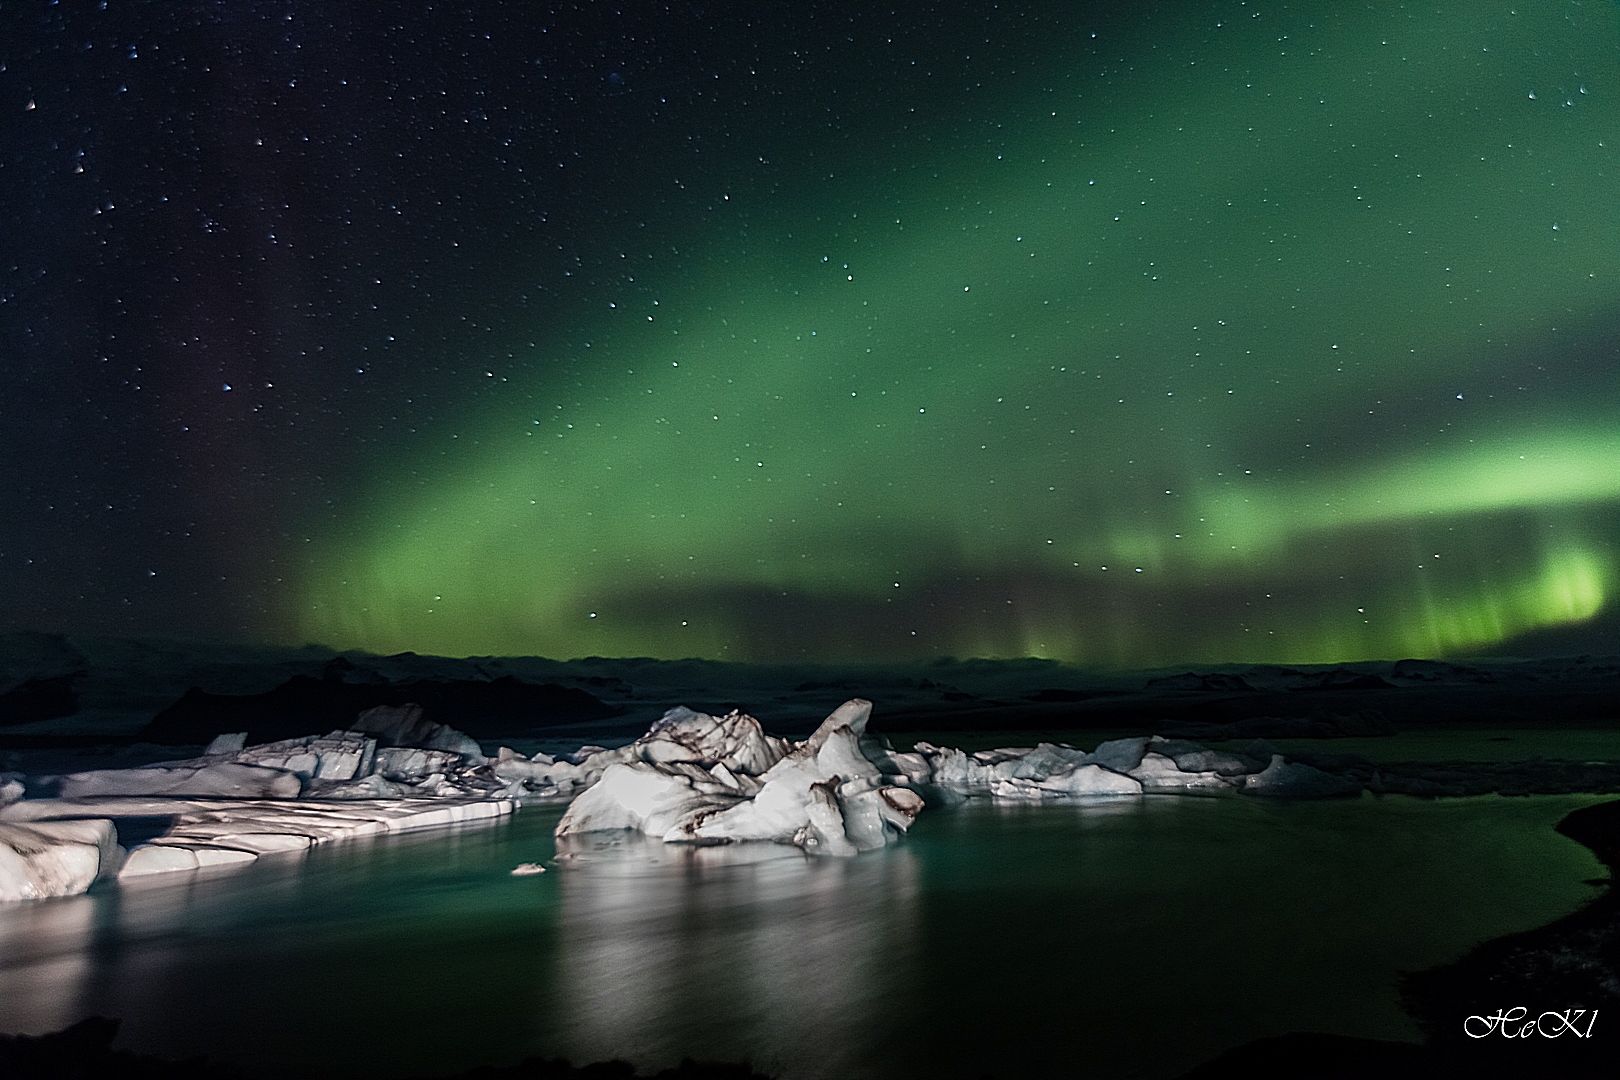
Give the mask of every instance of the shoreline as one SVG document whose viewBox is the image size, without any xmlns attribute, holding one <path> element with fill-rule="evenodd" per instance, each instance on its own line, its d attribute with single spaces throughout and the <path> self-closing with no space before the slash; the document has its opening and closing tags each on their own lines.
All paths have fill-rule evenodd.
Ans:
<svg viewBox="0 0 1620 1080">
<path fill-rule="evenodd" d="M 1177 1080 L 1213 1080 L 1240 1072 L 1253 1080 L 1427 1080 L 1433 1078 L 1464 1080 L 1605 1080 L 1613 1075 L 1617 1057 L 1613 1024 L 1620 1019 L 1620 892 L 1620 799 L 1573 810 L 1556 824 L 1555 831 L 1589 848 L 1610 871 L 1602 891 L 1574 912 L 1543 926 L 1485 941 L 1454 962 L 1405 976 L 1401 1004 L 1426 1036 L 1420 1045 L 1296 1031 L 1234 1047 L 1185 1073 Z M 1542 1014 L 1572 1010 L 1567 1019 L 1550 1018 L 1546 1026 L 1557 1034 L 1524 1033 Z M 1472 1016 L 1486 1019 L 1474 1025 L 1475 1038 L 1464 1032 L 1464 1022 Z M 1505 1013 L 1513 1024 L 1491 1022 Z"/>
</svg>

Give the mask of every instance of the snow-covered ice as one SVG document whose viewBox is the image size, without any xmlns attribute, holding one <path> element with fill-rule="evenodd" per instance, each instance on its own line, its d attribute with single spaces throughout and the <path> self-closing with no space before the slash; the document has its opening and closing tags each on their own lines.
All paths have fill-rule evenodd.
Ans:
<svg viewBox="0 0 1620 1080">
<path fill-rule="evenodd" d="M 923 806 L 923 799 L 909 788 L 885 783 L 881 770 L 863 753 L 861 742 L 872 707 L 869 701 L 854 698 L 833 712 L 805 742 L 796 743 L 766 735 L 756 719 L 740 712 L 717 718 L 681 707 L 671 710 L 641 738 L 623 748 L 591 755 L 580 766 L 588 774 L 603 764 L 600 780 L 573 801 L 556 830 L 559 840 L 598 831 L 633 830 L 666 842 L 719 843 L 753 840 L 793 844 L 816 854 L 846 855 L 883 846 L 905 832 Z"/>
<path fill-rule="evenodd" d="M 497 817 L 510 813 L 529 792 L 528 776 L 497 776 L 478 744 L 459 731 L 425 720 L 417 706 L 372 709 L 357 718 L 356 728 L 250 746 L 239 732 L 216 737 L 199 757 L 132 768 L 91 770 L 41 779 L 56 797 L 27 799 L 21 783 L 8 774 L 0 779 L 0 899 L 27 899 L 83 893 L 97 878 L 117 874 L 120 880 L 168 872 L 250 862 L 265 853 L 302 850 L 330 840 Z M 117 846 L 114 818 L 167 817 L 173 822 L 162 835 L 125 853 Z"/>
<path fill-rule="evenodd" d="M 51 821 L 13 820 L 9 812 L 37 804 L 18 801 L 5 809 L 6 818 L 0 821 L 0 900 L 23 900 L 74 895 L 85 891 L 99 875 L 116 871 L 123 856 L 112 821 L 103 819 Z"/>
<path fill-rule="evenodd" d="M 128 769 L 109 769 L 70 774 L 61 778 L 57 794 L 67 798 L 85 798 L 105 796 L 168 795 L 177 797 L 198 796 L 228 796 L 242 798 L 286 799 L 297 797 L 302 786 L 298 776 L 286 770 L 223 760 L 200 764 L 177 764 Z"/>
<path fill-rule="evenodd" d="M 356 728 L 244 747 L 240 734 L 218 736 L 201 756 L 131 768 L 90 770 L 47 779 L 55 784 L 55 794 L 66 799 L 117 796 L 228 797 L 250 799 L 365 799 L 422 797 L 509 798 L 556 793 L 556 786 L 534 790 L 527 776 L 498 776 L 476 742 L 457 730 L 423 720 L 419 707 L 406 706 L 398 708 L 380 707 L 360 714 Z M 571 764 L 564 771 L 578 772 Z"/>
<path fill-rule="evenodd" d="M 1015 747 L 969 752 L 918 741 L 914 754 L 889 754 L 890 759 L 909 785 L 930 786 L 953 798 L 987 795 L 1002 799 L 1024 800 L 1152 793 L 1186 793 L 1243 790 L 1244 773 L 1259 771 L 1260 766 L 1235 755 L 1212 751 L 1192 742 L 1152 736 L 1107 740 L 1088 753 L 1062 744 L 1042 743 L 1033 748 Z"/>
<path fill-rule="evenodd" d="M 67 830 L 93 827 L 94 834 L 115 837 L 111 818 L 167 816 L 174 821 L 162 835 L 132 849 L 116 873 L 121 880 L 177 870 L 249 862 L 266 853 L 302 850 L 336 840 L 501 817 L 512 812 L 516 804 L 506 799 L 388 799 L 363 802 L 320 802 L 285 800 L 241 800 L 114 796 L 95 798 L 24 800 L 0 811 L 0 842 L 7 836 L 5 830 Z M 82 891 L 111 864 L 106 855 L 91 873 L 73 878 L 75 889 L 38 895 L 66 895 Z"/>
</svg>

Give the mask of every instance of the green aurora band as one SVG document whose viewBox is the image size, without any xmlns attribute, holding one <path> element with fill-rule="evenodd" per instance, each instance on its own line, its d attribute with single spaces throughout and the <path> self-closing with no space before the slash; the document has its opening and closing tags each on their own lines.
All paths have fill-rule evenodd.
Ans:
<svg viewBox="0 0 1620 1080">
<path fill-rule="evenodd" d="M 1197 662 L 1320 662 L 1465 653 L 1602 612 L 1620 579 L 1614 536 L 1620 502 L 1620 391 L 1611 360 L 1620 278 L 1620 11 L 1592 4 L 1319 5 L 1252 18 L 1254 5 L 1220 4 L 1118 57 L 1108 76 L 1045 70 L 994 92 L 995 139 L 962 137 L 949 167 L 864 176 L 856 159 L 811 194 L 728 209 L 732 217 L 686 236 L 682 273 L 638 253 L 645 302 L 590 311 L 578 340 L 541 332 L 490 354 L 517 357 L 507 402 L 464 415 L 459 435 L 381 470 L 348 524 L 314 539 L 294 621 L 301 637 L 376 651 L 841 660 L 1036 655 L 1111 667 Z M 566 381 L 522 360 L 584 357 Z"/>
</svg>

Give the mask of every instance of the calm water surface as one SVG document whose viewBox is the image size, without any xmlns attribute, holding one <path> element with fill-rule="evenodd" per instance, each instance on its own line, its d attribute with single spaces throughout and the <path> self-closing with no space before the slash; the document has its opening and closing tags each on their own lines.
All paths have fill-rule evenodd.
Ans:
<svg viewBox="0 0 1620 1080">
<path fill-rule="evenodd" d="M 1448 961 L 1479 940 L 1550 921 L 1587 899 L 1603 869 L 1586 850 L 1550 831 L 1562 814 L 1599 799 L 1573 796 L 1419 802 L 1400 798 L 1292 805 L 1242 798 L 1151 798 L 1085 806 L 929 808 L 903 846 L 849 860 L 813 860 L 779 847 L 684 849 L 609 841 L 535 878 L 511 878 L 514 864 L 551 858 L 557 809 L 527 809 L 505 824 L 341 845 L 174 881 L 0 908 L 0 1031 L 50 1031 L 93 1013 L 124 1018 L 122 1047 L 228 1059 L 259 1075 L 423 1076 L 540 1054 L 583 1061 L 623 1056 L 646 1069 L 685 1057 L 744 1059 L 783 1077 L 1014 1076 L 1049 1068 L 1066 1075 L 1169 1077 L 1235 1043 L 1300 1028 L 1384 1038 L 1416 1038 L 1396 999 L 1396 974 Z"/>
</svg>

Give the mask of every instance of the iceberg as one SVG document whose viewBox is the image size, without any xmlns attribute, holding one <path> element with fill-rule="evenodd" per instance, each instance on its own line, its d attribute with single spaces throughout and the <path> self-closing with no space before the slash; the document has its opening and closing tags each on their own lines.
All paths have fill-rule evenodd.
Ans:
<svg viewBox="0 0 1620 1080">
<path fill-rule="evenodd" d="M 211 762 L 167 764 L 142 768 L 97 770 L 70 774 L 59 779 L 58 794 L 66 798 L 159 795 L 186 796 L 227 796 L 241 798 L 285 799 L 298 797 L 302 786 L 299 776 L 287 770 L 221 760 Z"/>
<path fill-rule="evenodd" d="M 0 901 L 38 899 L 75 895 L 83 892 L 101 875 L 116 872 L 125 853 L 118 845 L 112 820 L 91 818 L 75 820 L 26 822 L 0 820 Z"/>
<path fill-rule="evenodd" d="M 20 776 L 0 774 L 0 901 L 82 894 L 99 877 L 136 878 L 182 870 L 248 863 L 267 853 L 303 850 L 336 839 L 504 816 L 529 794 L 528 776 L 497 775 L 477 743 L 457 730 L 423 720 L 419 707 L 375 708 L 359 716 L 353 729 L 247 746 L 241 732 L 216 736 L 199 757 L 131 768 L 91 770 L 42 779 L 55 798 L 27 798 Z M 169 817 L 167 831 L 126 853 L 117 844 L 115 818 Z M 576 765 L 561 762 L 558 772 L 580 773 Z"/>
<path fill-rule="evenodd" d="M 465 733 L 427 720 L 417 705 L 373 707 L 346 729 L 248 746 L 242 732 L 218 735 L 198 758 L 40 778 L 56 798 L 27 798 L 21 774 L 0 773 L 0 900 L 71 895 L 114 873 L 122 880 L 193 869 L 252 862 L 265 853 L 299 851 L 336 839 L 502 816 L 529 802 L 568 801 L 555 833 L 562 857 L 591 846 L 590 834 L 630 831 L 663 843 L 704 846 L 754 842 L 789 845 L 814 855 L 847 856 L 882 848 L 903 838 L 929 798 L 949 803 L 980 796 L 1005 801 L 1084 800 L 1160 794 L 1234 793 L 1281 798 L 1316 798 L 1359 793 L 1360 783 L 1284 757 L 1258 741 L 1232 753 L 1161 735 L 1108 740 L 1089 752 L 1056 742 L 969 752 L 921 741 L 901 752 L 867 732 L 873 703 L 856 697 L 839 706 L 802 743 L 767 734 L 757 719 L 737 710 L 719 718 L 677 705 L 632 743 L 616 748 L 587 745 L 568 755 L 522 754 L 502 746 L 492 759 Z M 126 853 L 118 846 L 114 818 L 161 815 L 172 820 L 166 832 Z"/>
<path fill-rule="evenodd" d="M 929 785 L 955 798 L 989 795 L 1000 799 L 1021 800 L 1141 794 L 1145 791 L 1187 791 L 1205 787 L 1232 787 L 1212 773 L 1183 773 L 1168 756 L 1146 752 L 1153 740 L 1143 737 L 1106 741 L 1089 753 L 1060 744 L 1042 743 L 1033 748 L 1003 748 L 969 753 L 920 741 L 915 747 L 930 770 L 926 777 L 919 771 L 907 776 L 911 783 Z"/>
<path fill-rule="evenodd" d="M 529 759 L 505 746 L 499 748 L 497 756 L 491 767 L 492 774 L 515 791 L 538 801 L 570 797 L 575 789 L 586 786 L 586 773 L 573 761 L 559 761 L 544 753 L 537 753 Z M 592 748 L 593 754 L 603 748 Z"/>
<path fill-rule="evenodd" d="M 1281 754 L 1274 754 L 1265 769 L 1243 778 L 1245 793 L 1270 797 L 1299 799 L 1344 797 L 1359 795 L 1362 789 L 1361 784 L 1300 762 L 1287 762 Z"/>
<path fill-rule="evenodd" d="M 794 845 L 812 854 L 849 855 L 881 847 L 903 835 L 923 807 L 923 798 L 908 787 L 886 783 L 883 771 L 864 753 L 861 742 L 873 707 L 869 701 L 854 699 L 837 708 L 802 744 L 767 735 L 755 718 L 736 711 L 719 719 L 681 706 L 669 711 L 641 738 L 621 749 L 594 753 L 579 764 L 587 778 L 600 767 L 600 778 L 572 802 L 555 832 L 560 842 L 594 832 L 632 830 L 668 843 L 713 844 L 756 840 Z"/>
<path fill-rule="evenodd" d="M 1260 761 L 1244 754 L 1213 750 L 1191 741 L 1154 735 L 1105 741 L 1089 753 L 1061 744 L 1042 743 L 1033 748 L 1013 747 L 971 752 L 918 741 L 912 754 L 889 751 L 878 759 L 896 782 L 936 792 L 948 801 L 987 795 L 1004 801 L 1148 794 L 1203 794 L 1233 791 L 1293 798 L 1352 793 L 1360 788 L 1353 783 L 1309 767 L 1276 759 L 1264 770 Z"/>
<path fill-rule="evenodd" d="M 424 720 L 418 706 L 372 708 L 358 717 L 355 728 L 249 746 L 240 732 L 216 736 L 201 756 L 133 768 L 89 770 L 51 778 L 61 798 L 95 798 L 115 796 L 225 797 L 243 799 L 362 799 L 414 797 L 519 798 L 530 793 L 529 775 L 497 775 L 475 740 L 452 728 Z M 557 794 L 561 789 L 554 784 L 536 793 Z M 558 772 L 578 770 L 565 763 Z"/>
<path fill-rule="evenodd" d="M 374 736 L 379 746 L 390 747 L 411 747 L 445 751 L 459 755 L 473 765 L 482 765 L 485 761 L 481 745 L 469 736 L 447 725 L 428 720 L 421 705 L 408 704 L 401 706 L 377 706 L 361 712 L 352 729 Z"/>
<path fill-rule="evenodd" d="M 1179 766 L 1176 760 L 1166 755 L 1150 751 L 1144 755 L 1140 764 L 1128 774 L 1140 782 L 1145 792 L 1175 793 L 1214 790 L 1231 790 L 1235 785 L 1232 779 L 1213 770 L 1187 770 Z"/>
</svg>

